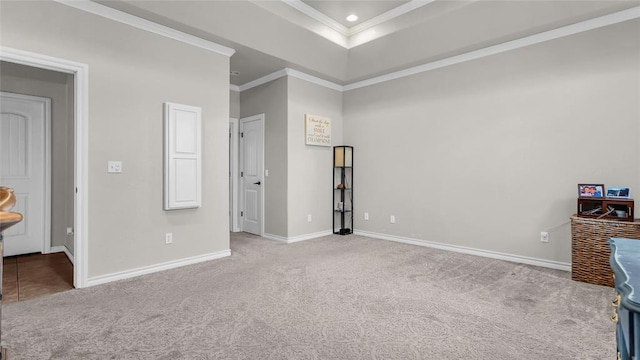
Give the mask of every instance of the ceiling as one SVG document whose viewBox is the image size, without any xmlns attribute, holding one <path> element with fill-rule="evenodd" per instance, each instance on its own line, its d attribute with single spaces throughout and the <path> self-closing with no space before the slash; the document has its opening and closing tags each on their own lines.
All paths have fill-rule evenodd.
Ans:
<svg viewBox="0 0 640 360">
<path fill-rule="evenodd" d="M 409 2 L 408 0 L 400 0 L 358 1 L 308 0 L 301 1 L 307 5 L 322 13 L 333 20 L 348 28 L 355 26 Z M 358 15 L 358 20 L 351 22 L 347 21 L 346 17 L 351 14 Z"/>
<path fill-rule="evenodd" d="M 564 1 L 530 0 L 428 0 L 392 1 L 246 0 L 221 1 L 217 0 L 96 0 L 101 4 L 237 50 L 230 60 L 231 70 L 240 72 L 239 76 L 230 76 L 231 84 L 240 86 L 284 68 L 290 68 L 343 85 L 487 47 L 631 8 L 640 6 L 640 0 L 586 0 Z M 352 24 L 344 19 L 351 13 L 356 13 L 360 19 Z"/>
</svg>

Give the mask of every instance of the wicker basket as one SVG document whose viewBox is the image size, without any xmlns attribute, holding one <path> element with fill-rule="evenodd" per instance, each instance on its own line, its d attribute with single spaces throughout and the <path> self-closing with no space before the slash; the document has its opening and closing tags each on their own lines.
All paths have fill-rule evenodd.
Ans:
<svg viewBox="0 0 640 360">
<path fill-rule="evenodd" d="M 608 245 L 608 240 L 613 237 L 640 239 L 640 222 L 631 222 L 578 217 L 574 215 L 571 219 L 572 247 L 572 278 L 573 280 L 612 287 L 614 286 L 613 277 L 613 273 L 610 266 L 610 249 Z"/>
</svg>

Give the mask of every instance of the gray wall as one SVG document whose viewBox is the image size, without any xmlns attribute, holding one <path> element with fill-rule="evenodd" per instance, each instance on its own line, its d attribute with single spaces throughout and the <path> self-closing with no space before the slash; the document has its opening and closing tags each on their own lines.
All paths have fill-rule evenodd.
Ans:
<svg viewBox="0 0 640 360">
<path fill-rule="evenodd" d="M 88 253 L 89 278 L 222 251 L 229 249 L 228 202 L 228 177 L 219 174 L 228 174 L 229 58 L 53 2 L 3 2 L 0 25 L 1 45 L 89 64 L 88 170 Z M 168 101 L 202 107 L 203 161 L 203 183 L 202 206 L 198 209 L 163 212 L 163 103 Z M 106 174 L 108 160 L 122 160 L 123 174 Z M 173 245 L 165 245 L 164 237 L 165 232 L 173 232 Z"/>
<path fill-rule="evenodd" d="M 576 212 L 576 184 L 593 182 L 640 188 L 639 176 L 640 62 L 640 22 L 635 20 L 373 86 L 345 92 L 344 141 L 355 146 L 355 196 L 357 200 L 356 229 L 372 232 L 562 262 L 570 262 L 570 240 L 569 217 Z M 550 231 L 550 242 L 546 244 L 539 241 L 541 231 Z M 361 220 L 365 211 L 370 213 L 370 221 Z M 390 224 L 389 215 L 395 215 L 397 224 Z"/>
<path fill-rule="evenodd" d="M 265 169 L 269 170 L 269 176 L 264 178 L 264 185 L 263 189 L 265 202 L 264 206 L 265 212 L 264 217 L 265 221 L 264 228 L 266 234 L 286 237 L 288 232 L 287 218 L 288 210 L 287 206 L 288 172 L 287 123 L 287 78 L 279 79 L 245 91 L 240 94 L 240 110 L 242 118 L 263 113 L 265 114 Z"/>
<path fill-rule="evenodd" d="M 305 144 L 305 129 L 304 114 L 311 114 L 330 118 L 332 122 L 332 145 L 342 145 L 342 93 L 302 80 L 288 76 L 288 190 L 288 237 L 293 237 L 327 231 L 332 228 L 332 200 L 331 196 L 332 180 L 331 176 L 333 164 L 332 147 L 309 146 Z M 307 221 L 307 214 L 312 214 L 312 222 Z"/>
<path fill-rule="evenodd" d="M 312 114 L 332 118 L 332 141 L 334 145 L 342 143 L 342 93 L 292 77 L 284 77 L 240 93 L 242 117 L 265 113 L 265 169 L 269 169 L 269 176 L 265 178 L 265 234 L 288 238 L 292 238 L 330 230 L 332 225 L 331 211 L 332 205 L 331 192 L 332 147 L 306 146 L 305 141 L 305 129 L 304 114 Z M 307 214 L 312 214 L 312 222 L 307 221 Z"/>
<path fill-rule="evenodd" d="M 240 116 L 240 92 L 236 91 L 230 91 L 230 118 L 234 118 L 238 119 Z"/>
<path fill-rule="evenodd" d="M 73 255 L 73 237 L 66 234 L 66 227 L 74 227 L 74 152 L 73 148 L 74 120 L 74 112 L 73 101 L 74 87 L 72 75 L 0 61 L 0 90 L 15 93 L 50 98 L 51 102 L 51 211 L 51 246 L 66 246 Z"/>
</svg>

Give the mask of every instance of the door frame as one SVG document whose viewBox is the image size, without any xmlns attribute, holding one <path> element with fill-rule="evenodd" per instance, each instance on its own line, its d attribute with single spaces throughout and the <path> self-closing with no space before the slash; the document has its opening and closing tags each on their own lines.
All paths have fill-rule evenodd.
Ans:
<svg viewBox="0 0 640 360">
<path fill-rule="evenodd" d="M 44 180 L 44 190 L 43 194 L 44 198 L 43 221 L 43 228 L 44 233 L 40 249 L 43 254 L 47 254 L 51 252 L 51 167 L 51 148 L 52 144 L 51 137 L 51 99 L 46 97 L 27 95 L 3 91 L 0 91 L 0 95 L 5 98 L 36 102 L 45 106 L 43 133 L 43 137 L 36 140 L 43 142 L 44 158 L 43 164 L 44 170 L 43 174 Z"/>
<path fill-rule="evenodd" d="M 229 157 L 230 167 L 229 171 L 230 173 L 230 215 L 231 219 L 230 230 L 232 232 L 239 232 L 240 228 L 238 224 L 239 215 L 238 198 L 238 191 L 239 187 L 238 174 L 239 161 L 238 157 L 239 147 L 239 119 L 235 118 L 230 118 L 229 125 L 230 136 L 229 139 L 230 143 L 229 147 L 230 151 Z"/>
<path fill-rule="evenodd" d="M 260 121 L 262 128 L 262 149 L 260 149 L 262 154 L 262 163 L 263 167 L 262 172 L 261 199 L 260 232 L 260 236 L 264 236 L 265 222 L 265 196 L 267 185 L 266 187 L 265 171 L 266 167 L 265 160 L 265 140 L 266 136 L 265 121 L 265 113 L 245 117 L 240 119 L 240 126 L 239 130 L 241 133 L 244 123 L 252 121 Z M 239 177 L 240 187 L 240 205 L 239 211 L 244 211 L 244 200 L 243 196 L 244 192 L 244 177 Z M 240 151 L 239 168 L 244 169 L 243 160 L 244 162 L 242 140 L 241 138 L 239 144 Z M 239 220 L 239 230 L 244 232 L 242 219 Z"/>
<path fill-rule="evenodd" d="M 88 144 L 88 132 L 89 118 L 88 114 L 89 86 L 88 76 L 89 66 L 85 64 L 41 54 L 0 46 L 0 60 L 38 68 L 71 74 L 74 76 L 74 139 L 75 143 L 74 150 L 74 183 L 75 187 L 74 212 L 74 287 L 79 288 L 86 287 L 88 278 Z"/>
</svg>

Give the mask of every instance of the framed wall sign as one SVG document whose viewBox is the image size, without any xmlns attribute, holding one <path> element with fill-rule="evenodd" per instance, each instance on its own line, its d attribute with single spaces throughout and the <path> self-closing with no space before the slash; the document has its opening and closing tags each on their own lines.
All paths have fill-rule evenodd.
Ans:
<svg viewBox="0 0 640 360">
<path fill-rule="evenodd" d="M 331 118 L 308 114 L 305 114 L 305 141 L 306 145 L 322 146 L 331 147 Z"/>
</svg>

